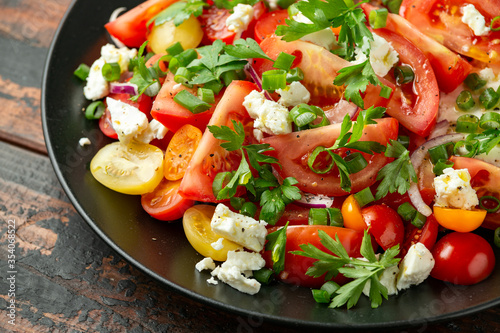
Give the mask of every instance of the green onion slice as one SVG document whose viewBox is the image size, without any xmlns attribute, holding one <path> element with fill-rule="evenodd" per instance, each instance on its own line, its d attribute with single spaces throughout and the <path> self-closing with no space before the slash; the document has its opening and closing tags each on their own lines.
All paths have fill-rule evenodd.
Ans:
<svg viewBox="0 0 500 333">
<path fill-rule="evenodd" d="M 355 200 L 357 201 L 360 207 L 363 207 L 372 202 L 376 200 L 375 199 L 369 187 L 366 187 L 366 188 L 353 195 Z"/>
<path fill-rule="evenodd" d="M 334 161 L 328 149 L 322 146 L 317 146 L 309 156 L 308 159 L 308 165 L 310 169 L 314 172 L 319 174 L 323 174 L 328 172 L 332 169 L 334 165 Z M 322 164 L 326 164 L 328 165 L 322 167 L 318 165 L 317 166 L 316 160 L 319 156 L 320 154 L 325 157 L 323 162 L 325 162 Z"/>
<path fill-rule="evenodd" d="M 311 208 L 309 212 L 308 220 L 308 224 L 311 225 L 328 225 L 328 213 L 326 209 L 324 208 Z"/>
<path fill-rule="evenodd" d="M 253 218 L 257 212 L 257 207 L 254 203 L 250 202 L 245 202 L 242 206 L 240 210 L 240 214 Z"/>
<path fill-rule="evenodd" d="M 411 221 L 415 216 L 417 212 L 415 208 L 408 202 L 405 202 L 398 207 L 397 212 L 402 218 L 403 220 L 407 221 Z"/>
<path fill-rule="evenodd" d="M 241 197 L 231 197 L 230 199 L 230 203 L 231 205 L 234 209 L 239 211 L 245 202 L 245 199 Z"/>
<path fill-rule="evenodd" d="M 361 171 L 362 170 L 368 165 L 368 163 L 361 153 L 357 152 L 355 152 L 343 158 L 346 163 L 350 174 L 354 174 Z"/>
<path fill-rule="evenodd" d="M 464 81 L 465 85 L 471 89 L 472 90 L 476 90 L 481 88 L 486 85 L 487 82 L 485 80 L 481 79 L 478 73 L 471 73 L 466 77 Z"/>
<path fill-rule="evenodd" d="M 462 93 L 461 91 L 456 100 L 457 107 L 462 110 L 465 111 L 470 110 L 475 104 L 475 102 L 472 95 L 470 91 L 466 90 L 462 91 Z"/>
<path fill-rule="evenodd" d="M 211 104 L 215 103 L 215 100 L 214 91 L 210 89 L 199 87 L 201 88 L 198 88 L 197 94 L 200 99 L 205 102 Z"/>
<path fill-rule="evenodd" d="M 96 101 L 94 102 L 93 102 L 87 107 L 85 111 L 85 115 L 86 119 L 92 120 L 99 119 L 103 115 L 105 110 L 105 106 L 103 102 L 101 101 Z"/>
<path fill-rule="evenodd" d="M 401 65 L 403 66 L 396 66 L 394 70 L 394 74 L 397 84 L 401 85 L 404 84 L 412 82 L 414 79 L 414 72 L 411 67 L 406 65 Z"/>
<path fill-rule="evenodd" d="M 191 72 L 185 67 L 179 67 L 176 72 L 174 76 L 174 81 L 188 87 L 192 87 L 192 84 L 188 84 L 194 74 Z"/>
<path fill-rule="evenodd" d="M 491 111 L 487 112 L 482 115 L 479 121 L 479 126 L 483 129 L 499 129 L 500 127 L 500 113 Z"/>
<path fill-rule="evenodd" d="M 456 132 L 463 133 L 475 133 L 478 127 L 479 122 L 479 118 L 477 116 L 469 114 L 468 114 L 460 116 L 457 120 L 456 127 Z"/>
<path fill-rule="evenodd" d="M 296 57 L 287 53 L 283 52 L 280 52 L 273 65 L 274 68 L 283 70 L 288 71 L 291 67 Z"/>
<path fill-rule="evenodd" d="M 74 75 L 83 81 L 87 79 L 88 76 L 90 71 L 90 67 L 85 64 L 81 63 L 78 67 L 74 72 Z"/>
<path fill-rule="evenodd" d="M 496 31 L 500 30 L 500 24 L 497 25 L 497 21 L 500 21 L 500 16 L 497 16 L 493 18 L 490 24 L 490 28 L 492 31 Z"/>
<path fill-rule="evenodd" d="M 219 193 L 226 185 L 231 179 L 232 175 L 231 172 L 219 172 L 214 178 L 212 185 L 212 189 L 215 196 L 217 198 Z"/>
<path fill-rule="evenodd" d="M 117 63 L 106 63 L 102 68 L 102 74 L 105 79 L 105 80 L 110 82 L 119 80 L 121 74 L 121 70 L 119 64 Z"/>
<path fill-rule="evenodd" d="M 434 166 L 433 171 L 436 176 L 442 175 L 444 169 L 453 167 L 454 163 L 453 162 L 448 160 L 441 159 L 437 161 Z"/>
<path fill-rule="evenodd" d="M 212 106 L 185 90 L 181 90 L 174 96 L 173 100 L 178 104 L 184 107 L 194 114 L 197 114 L 205 111 L 211 108 Z"/>
<path fill-rule="evenodd" d="M 479 97 L 480 102 L 487 110 L 490 109 L 494 108 L 497 104 L 500 98 L 500 95 L 492 88 L 490 87 L 483 91 L 483 92 Z"/>
<path fill-rule="evenodd" d="M 174 56 L 175 56 L 183 52 L 184 50 L 180 42 L 177 42 L 166 48 L 166 51 L 169 55 Z"/>
<path fill-rule="evenodd" d="M 480 208 L 485 210 L 489 213 L 493 213 L 497 212 L 500 208 L 500 200 L 497 198 L 493 196 L 484 196 L 479 199 L 479 204 Z"/>
<path fill-rule="evenodd" d="M 499 227 L 495 229 L 494 234 L 494 242 L 495 246 L 500 248 L 500 227 Z"/>
<path fill-rule="evenodd" d="M 289 84 L 295 81 L 300 81 L 304 79 L 304 74 L 302 70 L 299 68 L 298 67 L 288 70 L 287 74 L 286 75 L 286 82 Z"/>
<path fill-rule="evenodd" d="M 321 286 L 320 290 L 322 290 L 327 291 L 331 299 L 332 296 L 333 297 L 336 292 L 340 287 L 336 282 L 332 281 L 327 281 Z"/>
<path fill-rule="evenodd" d="M 325 290 L 317 289 L 312 289 L 312 293 L 314 300 L 318 303 L 329 303 L 330 301 L 330 297 L 329 293 Z"/>
<path fill-rule="evenodd" d="M 258 269 L 260 270 L 253 271 L 253 277 L 258 281 L 263 284 L 268 284 L 272 281 L 274 272 L 270 269 L 263 267 L 265 268 Z"/>
<path fill-rule="evenodd" d="M 426 220 L 426 216 L 417 211 L 415 215 L 411 221 L 412 224 L 419 229 L 421 229 L 425 224 Z"/>
<path fill-rule="evenodd" d="M 436 164 L 439 160 L 447 160 L 450 156 L 451 152 L 452 153 L 453 144 L 452 142 L 440 145 L 433 147 L 428 150 L 431 160 L 432 164 Z"/>
<path fill-rule="evenodd" d="M 390 97 L 392 93 L 392 89 L 389 87 L 384 85 L 383 84 L 379 95 L 382 97 L 387 99 L 390 98 Z"/>
<path fill-rule="evenodd" d="M 369 15 L 369 22 L 370 26 L 374 29 L 384 28 L 386 26 L 388 14 L 388 10 L 385 8 L 381 8 L 376 10 L 372 10 Z"/>
<path fill-rule="evenodd" d="M 267 71 L 262 74 L 262 89 L 264 90 L 273 91 L 278 89 L 282 89 L 286 88 L 286 71 L 284 70 L 269 70 L 271 71 Z"/>
<path fill-rule="evenodd" d="M 344 223 L 343 221 L 343 217 L 340 209 L 338 208 L 332 208 L 332 207 L 326 209 L 328 213 L 329 223 L 330 226 L 343 227 Z"/>
<path fill-rule="evenodd" d="M 479 142 L 476 140 L 460 140 L 455 144 L 454 149 L 454 155 L 466 157 L 474 157 L 477 153 L 479 146 Z"/>
</svg>

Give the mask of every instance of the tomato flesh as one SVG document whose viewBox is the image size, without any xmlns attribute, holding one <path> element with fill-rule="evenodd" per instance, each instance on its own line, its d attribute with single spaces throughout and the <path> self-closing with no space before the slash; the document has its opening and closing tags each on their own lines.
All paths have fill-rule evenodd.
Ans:
<svg viewBox="0 0 500 333">
<path fill-rule="evenodd" d="M 404 257 L 408 251 L 411 246 L 419 242 L 426 246 L 426 248 L 430 251 L 433 247 L 437 239 L 439 225 L 434 216 L 430 215 L 426 220 L 424 226 L 419 229 L 407 221 L 404 227 L 405 229 L 405 234 L 404 241 L 400 253 L 400 257 Z"/>
<path fill-rule="evenodd" d="M 273 35 L 278 25 L 285 25 L 285 21 L 289 16 L 287 8 L 280 10 L 269 12 L 265 14 L 256 22 L 254 31 L 254 35 L 255 39 L 259 44 L 268 37 Z"/>
<path fill-rule="evenodd" d="M 165 152 L 164 173 L 166 179 L 171 180 L 177 180 L 182 179 L 186 171 L 188 165 L 201 140 L 202 134 L 198 128 L 188 124 L 186 124 L 177 131 L 173 136 Z"/>
<path fill-rule="evenodd" d="M 385 205 L 373 205 L 362 209 L 361 213 L 364 221 L 368 227 L 369 234 L 373 235 L 378 244 L 385 250 L 386 250 L 396 245 L 401 245 L 404 239 L 404 225 L 399 215 L 396 211 Z"/>
</svg>

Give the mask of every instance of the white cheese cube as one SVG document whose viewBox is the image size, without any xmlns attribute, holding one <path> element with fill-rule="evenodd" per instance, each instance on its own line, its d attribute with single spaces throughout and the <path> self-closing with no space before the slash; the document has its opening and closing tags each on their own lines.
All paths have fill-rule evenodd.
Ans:
<svg viewBox="0 0 500 333">
<path fill-rule="evenodd" d="M 281 97 L 278 102 L 279 103 L 287 107 L 293 107 L 300 104 L 309 102 L 311 96 L 309 92 L 305 86 L 301 83 L 297 81 L 294 81 L 284 89 L 277 89 L 276 91 Z"/>
<path fill-rule="evenodd" d="M 148 120 L 145 114 L 135 107 L 123 102 L 122 102 L 109 97 L 105 99 L 111 115 L 112 126 L 118 135 L 120 142 L 127 144 L 136 136 L 146 129 L 148 125 Z"/>
<path fill-rule="evenodd" d="M 91 143 L 91 142 L 87 137 L 83 137 L 79 139 L 79 144 L 82 148 L 83 147 L 87 145 L 90 145 Z"/>
<path fill-rule="evenodd" d="M 212 258 L 208 257 L 206 257 L 203 259 L 195 265 L 195 268 L 200 272 L 204 270 L 214 270 L 216 266 Z"/>
<path fill-rule="evenodd" d="M 146 129 L 136 136 L 135 137 L 136 140 L 143 143 L 149 143 L 154 139 L 160 139 L 160 140 L 164 138 L 168 131 L 168 129 L 161 123 L 155 119 L 153 119 L 148 125 Z"/>
<path fill-rule="evenodd" d="M 384 270 L 379 278 L 380 283 L 387 288 L 388 295 L 396 295 L 398 292 L 396 284 L 397 278 L 399 271 L 397 264 Z M 371 281 L 368 281 L 363 289 L 363 294 L 369 297 L 369 293 L 371 285 Z"/>
<path fill-rule="evenodd" d="M 262 132 L 275 135 L 291 133 L 292 129 L 291 121 L 289 118 L 289 112 L 287 108 L 276 102 L 268 100 L 262 94 L 254 90 L 245 97 L 243 104 L 249 114 L 254 120 L 254 128 L 261 130 Z"/>
<path fill-rule="evenodd" d="M 212 248 L 218 251 L 219 250 L 223 249 L 224 246 L 222 242 L 223 242 L 224 238 L 220 238 L 215 242 L 211 243 Z"/>
<path fill-rule="evenodd" d="M 423 282 L 430 274 L 434 266 L 435 262 L 431 253 L 422 243 L 416 243 L 410 247 L 407 254 L 400 263 L 399 268 L 400 270 L 397 279 L 397 289 L 400 290 L 408 288 L 412 285 L 417 285 Z"/>
<path fill-rule="evenodd" d="M 368 51 L 368 46 L 370 46 L 370 53 L 369 57 L 370 63 L 374 71 L 377 75 L 382 77 L 388 74 L 390 70 L 399 60 L 399 54 L 394 49 L 391 44 L 381 37 L 373 33 L 374 41 L 370 40 L 366 37 L 363 37 L 364 43 L 355 50 L 356 56 L 354 61 L 351 61 L 352 64 L 359 64 L 363 62 L 367 59 L 366 54 Z"/>
<path fill-rule="evenodd" d="M 299 39 L 301 40 L 312 43 L 319 46 L 329 50 L 333 49 L 336 45 L 336 38 L 334 32 L 329 28 L 325 28 L 325 29 L 305 35 Z M 313 23 L 305 16 L 300 12 L 293 16 L 293 20 L 300 23 L 311 24 Z"/>
<path fill-rule="evenodd" d="M 89 100 L 95 101 L 104 97 L 109 94 L 109 84 L 104 78 L 102 74 L 102 67 L 104 66 L 105 62 L 101 57 L 94 62 L 90 68 L 89 73 L 87 79 L 86 85 L 83 90 L 84 92 L 84 96 Z"/>
<path fill-rule="evenodd" d="M 252 19 L 254 14 L 254 10 L 252 6 L 247 4 L 238 4 L 233 8 L 233 12 L 226 20 L 226 25 L 229 31 L 235 32 L 238 38 L 247 28 Z"/>
<path fill-rule="evenodd" d="M 258 92 L 257 90 L 253 90 L 246 96 L 245 96 L 243 104 L 242 104 L 246 109 L 249 114 L 249 116 L 253 118 L 254 119 L 258 118 L 260 114 L 260 109 L 266 100 L 266 99 L 263 94 L 263 92 Z"/>
<path fill-rule="evenodd" d="M 253 251 L 259 252 L 263 249 L 267 232 L 266 227 L 267 223 L 263 221 L 258 221 L 252 218 L 231 211 L 228 207 L 223 204 L 218 204 L 211 221 L 212 230 L 217 234 L 223 237 L 241 245 Z"/>
<path fill-rule="evenodd" d="M 474 5 L 468 4 L 460 8 L 463 15 L 461 21 L 470 27 L 476 36 L 484 36 L 488 34 L 491 28 L 486 25 L 485 17 L 476 9 Z"/>
<path fill-rule="evenodd" d="M 106 63 L 118 63 L 120 67 L 122 73 L 128 71 L 128 67 L 131 59 L 137 56 L 137 49 L 130 49 L 123 47 L 118 49 L 113 45 L 108 43 L 101 48 L 101 56 Z"/>
<path fill-rule="evenodd" d="M 467 169 L 456 170 L 451 168 L 443 169 L 443 174 L 435 178 L 434 179 L 434 187 L 436 191 L 435 202 L 436 206 L 470 210 L 479 204 L 479 201 L 475 190 L 471 186 L 470 181 L 471 177 Z"/>
</svg>

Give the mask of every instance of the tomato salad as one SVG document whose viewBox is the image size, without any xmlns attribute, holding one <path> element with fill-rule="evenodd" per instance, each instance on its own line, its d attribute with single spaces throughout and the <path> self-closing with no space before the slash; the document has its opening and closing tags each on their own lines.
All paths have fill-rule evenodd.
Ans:
<svg viewBox="0 0 500 333">
<path fill-rule="evenodd" d="M 384 299 L 430 277 L 466 286 L 487 279 L 496 262 L 490 242 L 500 246 L 500 9 L 500 1 L 424 0 L 356 2 L 350 0 L 268 1 L 246 0 L 149 0 L 121 15 L 122 8 L 114 12 L 105 27 L 115 43 L 102 46 L 101 55 L 90 67 L 82 64 L 74 74 L 85 81 L 84 96 L 92 102 L 84 113 L 88 119 L 96 119 L 103 133 L 116 141 L 100 149 L 89 166 L 94 177 L 105 186 L 122 193 L 141 196 L 141 205 L 153 218 L 164 221 L 182 220 L 188 242 L 204 257 L 195 268 L 211 270 L 210 284 L 222 281 L 243 292 L 255 295 L 263 284 L 278 280 L 311 288 L 315 300 L 333 307 L 354 306 L 362 293 L 370 298 L 372 307 L 378 307 Z M 488 240 L 474 232 L 477 228 L 492 229 Z"/>
</svg>

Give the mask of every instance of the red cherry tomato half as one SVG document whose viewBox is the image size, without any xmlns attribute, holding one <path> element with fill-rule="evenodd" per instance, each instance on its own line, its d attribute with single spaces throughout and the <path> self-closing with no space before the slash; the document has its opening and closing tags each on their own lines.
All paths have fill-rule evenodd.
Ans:
<svg viewBox="0 0 500 333">
<path fill-rule="evenodd" d="M 259 44 L 266 38 L 274 34 L 276 29 L 278 25 L 285 25 L 285 19 L 289 18 L 288 9 L 284 9 L 282 10 L 273 11 L 265 14 L 256 22 L 254 32 L 255 39 Z"/>
<path fill-rule="evenodd" d="M 479 282 L 487 278 L 493 270 L 495 263 L 495 258 L 493 250 L 489 243 L 485 239 L 478 235 L 471 233 L 464 233 L 454 232 L 446 235 L 437 242 L 432 251 L 435 262 L 435 266 L 431 272 L 431 276 L 437 279 L 461 285 L 471 285 Z"/>
<path fill-rule="evenodd" d="M 414 226 L 409 222 L 405 224 L 405 236 L 403 244 L 401 248 L 400 255 L 402 257 L 404 257 L 412 245 L 419 242 L 425 245 L 428 250 L 432 250 L 437 238 L 439 225 L 433 214 L 427 218 L 426 222 L 422 228 L 420 229 Z"/>
<path fill-rule="evenodd" d="M 171 181 L 163 179 L 153 192 L 145 194 L 141 196 L 141 203 L 145 211 L 154 218 L 165 221 L 173 221 L 181 218 L 187 209 L 194 205 L 194 201 L 182 197 L 178 192 L 181 180 L 175 181 Z"/>
<path fill-rule="evenodd" d="M 373 235 L 378 244 L 385 250 L 398 244 L 401 245 L 404 238 L 404 225 L 398 213 L 391 208 L 385 205 L 374 205 L 362 209 L 361 213 L 371 235 Z"/>
</svg>

